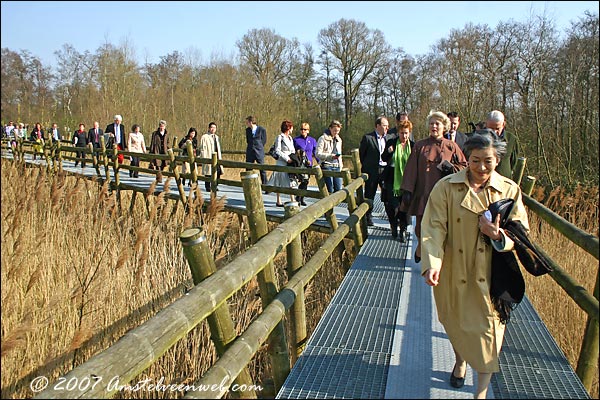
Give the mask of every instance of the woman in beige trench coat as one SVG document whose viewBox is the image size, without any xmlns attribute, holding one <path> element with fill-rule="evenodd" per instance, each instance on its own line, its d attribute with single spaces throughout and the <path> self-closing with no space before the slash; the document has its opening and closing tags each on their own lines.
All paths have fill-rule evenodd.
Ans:
<svg viewBox="0 0 600 400">
<path fill-rule="evenodd" d="M 456 358 L 456 363 L 450 375 L 450 385 L 459 388 L 463 386 L 467 362 L 478 373 L 475 398 L 485 398 L 492 373 L 499 370 L 498 360 L 505 329 L 492 305 L 490 290 L 492 246 L 499 251 L 511 251 L 514 244 L 499 227 L 500 220 L 488 221 L 483 214 L 490 204 L 501 199 L 510 198 L 515 199 L 515 205 L 508 219 L 520 221 L 528 231 L 529 227 L 520 189 L 515 182 L 500 175 L 494 170 L 505 151 L 505 144 L 495 140 L 489 133 L 473 134 L 465 144 L 465 151 L 468 161 L 468 168 L 443 178 L 437 182 L 432 190 L 423 215 L 422 226 L 422 274 L 427 284 L 434 287 L 434 296 L 440 321 L 443 325 L 453 347 Z M 484 240 L 486 235 L 492 241 Z"/>
</svg>

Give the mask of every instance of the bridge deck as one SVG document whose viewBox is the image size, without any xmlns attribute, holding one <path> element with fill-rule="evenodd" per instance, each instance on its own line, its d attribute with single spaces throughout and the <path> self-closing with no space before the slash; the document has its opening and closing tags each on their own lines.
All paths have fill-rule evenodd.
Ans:
<svg viewBox="0 0 600 400">
<path fill-rule="evenodd" d="M 375 200 L 373 216 L 375 226 L 370 228 L 368 237 L 298 360 L 276 398 L 472 398 L 473 386 L 473 372 L 468 366 L 464 388 L 455 390 L 447 382 L 454 363 L 451 346 L 438 319 L 431 289 L 422 282 L 419 265 L 411 261 L 416 243 L 410 226 L 411 239 L 404 244 L 392 240 L 378 194 Z M 534 309 L 526 297 L 513 314 L 507 328 L 500 358 L 500 372 L 493 376 L 487 398 L 543 399 L 548 398 L 590 398 L 577 376 Z M 229 207 L 245 209 L 242 188 L 220 185 L 218 195 L 224 199 Z M 120 178 L 123 183 L 146 188 L 154 181 L 154 176 L 141 173 L 138 179 L 129 178 L 127 171 L 121 171 Z M 275 207 L 275 194 L 263 195 L 266 212 L 271 216 L 283 217 L 283 208 Z M 69 172 L 88 176 L 97 175 L 93 167 L 74 167 L 72 161 L 64 161 L 63 168 Z M 348 216 L 348 209 L 336 206 L 335 214 L 341 222 Z M 175 198 L 179 195 L 172 179 L 169 190 Z M 28 162 L 43 164 L 44 160 L 33 161 L 28 154 Z M 3 157 L 11 158 L 11 154 L 2 153 Z M 281 195 L 282 201 L 290 198 L 286 195 Z M 204 198 L 209 200 L 209 193 L 203 193 Z M 311 204 L 315 199 L 306 198 Z M 156 190 L 165 190 L 161 185 Z M 320 224 L 327 225 L 323 218 Z"/>
<path fill-rule="evenodd" d="M 468 366 L 464 388 L 453 389 L 449 383 L 449 376 L 454 364 L 452 347 L 438 318 L 431 288 L 424 284 L 420 275 L 420 264 L 415 264 L 412 258 L 416 242 L 410 226 L 411 240 L 403 245 L 392 239 L 382 212 L 382 205 L 376 197 L 374 213 L 375 227 L 369 228 L 369 236 L 308 342 L 305 350 L 298 360 L 276 398 L 371 398 L 426 399 L 472 398 L 474 389 L 474 373 Z M 541 399 L 546 398 L 590 398 L 584 387 L 526 297 L 513 313 L 507 328 L 500 358 L 500 372 L 493 375 L 487 398 Z"/>
</svg>

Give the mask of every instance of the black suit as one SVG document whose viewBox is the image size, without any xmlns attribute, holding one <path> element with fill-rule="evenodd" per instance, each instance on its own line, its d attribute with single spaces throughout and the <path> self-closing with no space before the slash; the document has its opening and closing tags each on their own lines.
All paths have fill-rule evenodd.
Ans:
<svg viewBox="0 0 600 400">
<path fill-rule="evenodd" d="M 359 155 L 361 163 L 361 172 L 367 173 L 369 176 L 367 181 L 365 184 L 365 191 L 364 196 L 369 199 L 373 200 L 377 189 L 378 184 L 382 189 L 381 198 L 384 203 L 387 200 L 384 194 L 383 181 L 383 175 L 384 167 L 380 165 L 381 153 L 378 141 L 378 135 L 376 131 L 364 135 L 359 146 Z"/>
<path fill-rule="evenodd" d="M 267 134 L 265 128 L 261 126 L 257 126 L 255 135 L 252 134 L 252 130 L 250 127 L 246 128 L 246 138 L 247 142 L 246 157 L 246 162 L 252 163 L 255 162 L 259 164 L 263 164 L 264 160 L 265 150 L 264 150 L 267 139 Z M 261 169 L 260 174 L 262 183 L 265 184 L 267 182 L 266 171 L 262 170 Z"/>
<path fill-rule="evenodd" d="M 114 135 L 110 135 L 106 144 L 106 148 L 113 150 L 114 144 L 118 144 L 118 150 L 127 150 L 127 139 L 125 131 L 125 128 L 123 124 L 119 124 L 120 138 L 120 142 L 116 136 L 115 129 L 115 123 L 113 123 L 106 126 L 105 133 L 111 133 Z M 124 160 L 124 157 L 120 152 L 117 157 L 119 164 L 123 164 Z"/>
<path fill-rule="evenodd" d="M 96 141 L 96 135 L 95 130 L 96 128 L 90 128 L 88 132 L 88 143 L 92 143 L 94 148 L 100 148 L 100 141 L 104 134 L 103 130 L 101 128 L 97 128 L 98 131 L 98 137 Z"/>
<path fill-rule="evenodd" d="M 47 132 L 49 132 L 48 135 L 52 142 L 53 144 L 62 140 L 62 136 L 59 129 L 57 129 L 57 139 L 58 140 L 54 139 L 54 132 L 52 128 Z"/>
<path fill-rule="evenodd" d="M 458 131 L 455 134 L 455 140 L 454 140 L 464 154 L 464 145 L 466 141 L 468 138 L 466 134 Z M 451 140 L 450 135 L 451 134 L 447 133 L 443 135 L 445 136 L 444 137 L 450 140 Z"/>
<path fill-rule="evenodd" d="M 127 148 L 127 139 L 124 125 L 121 123 L 119 126 L 120 132 L 121 138 L 120 136 L 120 141 L 115 137 L 114 138 L 111 136 L 108 141 L 110 142 L 106 144 L 107 149 L 108 148 L 112 148 L 112 146 L 116 143 L 120 144 L 122 150 Z M 105 133 L 111 133 L 115 135 L 115 124 L 113 123 L 106 126 Z"/>
</svg>

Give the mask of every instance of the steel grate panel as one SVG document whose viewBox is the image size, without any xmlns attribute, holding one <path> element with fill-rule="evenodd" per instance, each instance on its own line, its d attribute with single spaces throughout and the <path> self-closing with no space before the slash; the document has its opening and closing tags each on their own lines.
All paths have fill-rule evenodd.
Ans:
<svg viewBox="0 0 600 400">
<path fill-rule="evenodd" d="M 500 373 L 494 375 L 495 379 L 492 379 L 492 387 L 497 398 L 508 399 L 579 399 L 590 399 L 589 395 L 585 390 L 579 379 L 573 371 L 556 371 L 515 366 L 516 365 L 504 365 L 500 364 Z"/>
<path fill-rule="evenodd" d="M 536 399 L 549 398 L 590 398 L 585 388 L 573 370 L 568 361 L 534 308 L 526 296 L 516 309 L 512 312 L 511 319 L 507 326 L 501 353 L 499 358 L 500 372 L 493 375 L 491 384 L 496 395 L 500 398 Z"/>
<path fill-rule="evenodd" d="M 511 365 L 518 365 L 535 369 L 550 369 L 567 371 L 572 369 L 561 350 L 560 350 L 542 322 L 522 321 L 513 325 L 515 321 L 511 321 L 508 325 L 505 334 L 505 341 L 502 347 L 502 351 L 504 354 L 505 363 Z"/>
<path fill-rule="evenodd" d="M 304 352 L 292 370 L 277 398 L 383 398 L 387 373 L 387 366 L 389 362 L 389 354 L 356 351 L 345 349 L 337 349 L 317 347 L 314 346 Z"/>
<path fill-rule="evenodd" d="M 355 273 L 346 276 L 340 288 L 332 300 L 331 304 L 380 307 L 397 309 L 402 287 L 402 267 L 392 269 L 388 267 L 382 267 L 382 273 L 375 273 L 371 271 L 352 271 Z"/>
<path fill-rule="evenodd" d="M 350 306 L 331 304 L 326 311 L 310 339 L 310 345 L 323 347 L 347 349 L 359 351 L 390 352 L 396 313 L 395 309 L 371 307 Z"/>
</svg>

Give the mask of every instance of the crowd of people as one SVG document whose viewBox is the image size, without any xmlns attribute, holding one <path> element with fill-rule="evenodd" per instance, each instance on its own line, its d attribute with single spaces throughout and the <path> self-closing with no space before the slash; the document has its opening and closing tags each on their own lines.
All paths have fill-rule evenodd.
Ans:
<svg viewBox="0 0 600 400">
<path fill-rule="evenodd" d="M 468 133 L 459 132 L 460 118 L 456 112 L 431 111 L 426 120 L 429 137 L 416 141 L 412 140 L 412 124 L 407 113 L 397 113 L 395 130 L 390 130 L 388 119 L 381 115 L 375 121 L 375 129 L 362 137 L 359 147 L 361 170 L 369 175 L 365 187 L 365 198 L 373 200 L 379 187 L 392 237 L 402 242 L 406 240 L 409 217 L 415 216 L 416 247 L 413 259 L 417 263 L 421 263 L 421 273 L 427 285 L 432 286 L 439 320 L 443 324 L 454 351 L 455 363 L 447 381 L 453 388 L 463 387 L 468 363 L 477 373 L 474 398 L 486 398 L 492 373 L 499 371 L 498 359 L 503 340 L 506 320 L 505 311 L 491 294 L 493 254 L 513 251 L 515 244 L 504 231 L 499 215 L 491 217 L 486 212 L 500 201 L 513 200 L 514 205 L 506 218 L 519 223 L 526 232 L 529 228 L 519 186 L 511 178 L 519 155 L 516 138 L 505 131 L 506 122 L 502 112 L 495 110 L 488 114 L 485 124 Z M 366 217 L 368 226 L 374 224 L 370 211 Z"/>
<path fill-rule="evenodd" d="M 449 384 L 457 389 L 464 385 L 467 363 L 478 373 L 474 398 L 485 398 L 492 373 L 499 370 L 498 358 L 503 339 L 505 325 L 489 295 L 493 252 L 508 252 L 514 248 L 514 243 L 501 226 L 500 215 L 491 218 L 485 212 L 496 202 L 510 198 L 515 203 L 508 218 L 521 224 L 527 232 L 529 226 L 519 186 L 511 180 L 519 152 L 516 137 L 505 131 L 506 121 L 503 112 L 496 110 L 489 112 L 485 121 L 468 133 L 459 132 L 460 116 L 455 112 L 431 111 L 425 121 L 429 136 L 416 142 L 413 137 L 413 124 L 405 111 L 396 115 L 394 128 L 390 129 L 389 122 L 385 116 L 376 117 L 374 131 L 364 134 L 359 145 L 360 170 L 368 175 L 364 191 L 365 198 L 373 201 L 379 188 L 393 240 L 406 241 L 410 217 L 415 216 L 414 232 L 417 242 L 413 260 L 421 264 L 421 272 L 426 284 L 432 286 L 438 314 L 452 345 L 456 362 L 449 376 Z M 343 168 L 342 153 L 341 123 L 334 119 L 317 140 L 310 135 L 310 125 L 302 121 L 299 134 L 294 134 L 294 123 L 287 119 L 282 122 L 271 153 L 277 165 L 309 168 L 317 163 L 324 171 L 339 171 Z M 88 132 L 82 122 L 70 138 L 77 148 L 92 143 L 95 148 L 100 147 L 100 138 L 104 137 L 108 147 L 139 153 L 147 153 L 144 137 L 138 124 L 133 124 L 128 137 L 119 114 L 103 131 L 96 120 Z M 198 141 L 196 128 L 191 127 L 178 144 L 184 156 L 188 156 L 190 142 L 194 157 L 211 158 L 215 154 L 221 160 L 221 147 L 216 122 L 209 122 L 207 131 Z M 34 158 L 41 152 L 45 140 L 60 141 L 63 137 L 55 123 L 46 134 L 40 123 L 36 123 L 28 136 L 24 123 L 14 125 L 12 121 L 4 127 L 4 135 L 14 143 L 18 138 L 27 138 L 34 142 Z M 253 115 L 246 117 L 246 162 L 264 164 L 267 133 Z M 261 182 L 269 186 L 307 189 L 309 174 L 274 171 L 268 180 L 265 171 L 260 171 Z M 152 134 L 148 153 L 164 155 L 169 148 L 167 121 L 160 120 L 157 128 Z M 342 189 L 342 179 L 338 177 L 324 177 L 329 194 Z M 150 169 L 162 170 L 168 165 L 165 157 L 150 161 Z M 212 176 L 212 164 L 203 164 L 201 173 L 205 176 Z M 291 196 L 291 200 L 306 206 L 303 196 Z M 367 225 L 373 225 L 373 216 L 371 210 L 366 214 Z M 184 163 L 183 174 L 192 174 L 190 163 Z M 85 153 L 79 152 L 78 160 L 85 169 Z M 131 166 L 139 166 L 139 157 L 131 157 Z M 283 207 L 281 196 L 276 193 L 276 206 Z M 139 174 L 133 169 L 129 176 L 136 178 Z M 212 190 L 209 181 L 204 184 L 207 191 Z M 123 163 L 123 155 L 119 154 L 119 162 Z"/>
<path fill-rule="evenodd" d="M 36 123 L 28 135 L 28 126 L 23 123 L 16 124 L 12 121 L 5 125 L 2 133 L 3 137 L 8 138 L 12 147 L 16 146 L 18 139 L 26 139 L 33 142 L 33 159 L 44 154 L 43 149 L 46 142 L 56 143 L 60 141 L 67 140 L 77 148 L 84 148 L 91 143 L 94 149 L 100 149 L 103 139 L 106 148 L 134 153 L 147 154 L 166 155 L 170 147 L 166 120 L 160 120 L 157 129 L 151 133 L 150 145 L 146 146 L 144 135 L 139 124 L 133 124 L 129 132 L 123 123 L 123 118 L 118 113 L 103 131 L 98 121 L 93 121 L 93 127 L 86 131 L 85 123 L 81 123 L 68 139 L 62 134 L 56 122 L 52 124 L 46 133 L 40 122 Z M 183 155 L 187 156 L 187 141 L 192 142 L 193 157 L 211 158 L 215 152 L 221 160 L 221 149 L 220 140 L 216 132 L 217 128 L 216 122 L 210 122 L 207 131 L 200 139 L 200 150 L 197 155 L 198 145 L 196 128 L 189 128 L 188 134 L 178 143 Z M 164 157 L 150 160 L 148 168 L 161 171 L 167 167 L 168 161 Z M 86 167 L 85 150 L 77 150 L 76 155 L 75 166 Z M 128 157 L 131 167 L 140 167 L 140 156 L 132 155 Z M 205 163 L 202 167 L 202 174 L 210 177 L 212 165 Z M 135 169 L 129 169 L 129 176 L 133 178 L 139 178 L 139 172 Z M 189 163 L 184 163 L 182 171 L 185 175 L 191 172 Z M 118 163 L 123 164 L 125 160 L 124 154 L 120 151 L 117 155 Z M 210 182 L 206 182 L 205 187 L 207 191 L 211 191 Z M 187 183 L 191 187 L 191 178 Z M 221 174 L 222 168 L 217 173 Z"/>
<path fill-rule="evenodd" d="M 310 168 L 317 163 L 323 170 L 336 171 L 342 171 L 342 141 L 339 135 L 342 125 L 338 120 L 331 121 L 328 128 L 317 140 L 310 135 L 310 125 L 306 122 L 302 122 L 300 126 L 300 133 L 294 136 L 294 123 L 288 119 L 281 122 L 280 132 L 274 142 L 273 149 L 276 165 L 306 168 Z M 247 143 L 246 152 L 246 162 L 265 164 L 265 146 L 267 142 L 267 136 L 266 129 L 258 124 L 255 116 L 247 116 L 246 121 L 246 139 Z M 268 180 L 265 171 L 261 169 L 261 182 L 266 185 L 279 187 L 305 189 L 309 186 L 309 174 L 274 171 Z M 339 190 L 342 186 L 342 178 L 326 176 L 324 178 L 329 194 Z M 307 205 L 304 196 L 291 196 L 291 201 L 296 201 L 303 206 Z M 276 193 L 276 206 L 284 207 L 280 193 Z"/>
</svg>

